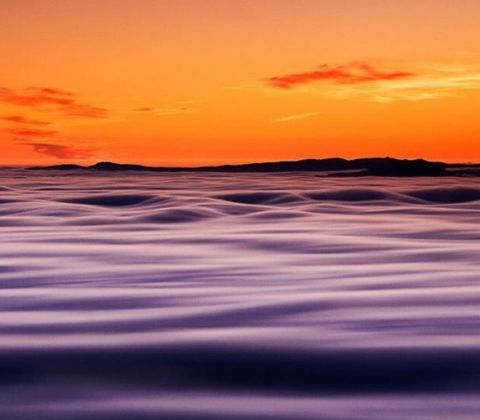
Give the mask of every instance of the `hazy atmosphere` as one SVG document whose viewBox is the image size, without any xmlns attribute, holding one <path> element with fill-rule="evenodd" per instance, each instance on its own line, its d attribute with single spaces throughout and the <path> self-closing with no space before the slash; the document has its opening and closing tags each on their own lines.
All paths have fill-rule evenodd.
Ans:
<svg viewBox="0 0 480 420">
<path fill-rule="evenodd" d="M 2 149 L 0 165 L 48 164 L 60 161 L 89 162 L 108 160 L 165 165 L 195 165 L 334 156 L 350 157 L 371 156 L 421 157 L 451 161 L 480 161 L 478 116 L 480 81 L 479 25 L 480 3 L 475 0 L 337 0 L 242 0 L 104 0 L 100 1 L 56 0 L 0 0 L 1 27 L 0 134 Z"/>
<path fill-rule="evenodd" d="M 480 53 L 480 0 L 0 0 L 0 420 L 478 420 L 480 411 Z"/>
</svg>

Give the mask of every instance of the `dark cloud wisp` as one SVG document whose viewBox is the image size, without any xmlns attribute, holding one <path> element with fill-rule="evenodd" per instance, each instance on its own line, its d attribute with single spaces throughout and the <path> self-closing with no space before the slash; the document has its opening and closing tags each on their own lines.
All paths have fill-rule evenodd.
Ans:
<svg viewBox="0 0 480 420">
<path fill-rule="evenodd" d="M 87 158 L 92 156 L 92 152 L 90 150 L 80 149 L 73 147 L 64 145 L 48 143 L 36 142 L 22 142 L 21 144 L 32 147 L 34 151 L 43 154 L 51 156 L 56 158 L 63 159 L 80 159 Z"/>
<path fill-rule="evenodd" d="M 19 115 L 10 115 L 8 116 L 0 117 L 3 120 L 11 123 L 25 125 L 42 126 L 51 124 L 50 122 L 46 121 L 33 119 L 29 118 Z"/>
<path fill-rule="evenodd" d="M 108 110 L 95 106 L 79 103 L 73 93 L 48 87 L 31 87 L 23 89 L 13 89 L 4 87 L 0 87 L 0 101 L 8 104 L 17 106 L 35 108 L 47 111 L 57 111 L 67 115 L 72 116 L 95 118 L 104 118 L 108 116 Z"/>
<path fill-rule="evenodd" d="M 265 80 L 266 84 L 273 87 L 283 89 L 291 89 L 298 86 L 318 82 L 328 82 L 338 84 L 356 84 L 380 81 L 395 80 L 403 79 L 413 77 L 414 73 L 403 71 L 383 71 L 378 69 L 367 63 L 357 62 L 346 65 L 333 66 L 327 65 L 323 65 L 312 71 L 300 73 L 295 73 L 271 77 Z"/>
<path fill-rule="evenodd" d="M 25 138 L 23 137 L 32 138 L 42 138 L 55 136 L 58 132 L 59 131 L 51 130 L 45 130 L 29 128 L 14 128 L 6 130 L 7 132 L 12 134 L 17 137 L 20 137 Z"/>
</svg>

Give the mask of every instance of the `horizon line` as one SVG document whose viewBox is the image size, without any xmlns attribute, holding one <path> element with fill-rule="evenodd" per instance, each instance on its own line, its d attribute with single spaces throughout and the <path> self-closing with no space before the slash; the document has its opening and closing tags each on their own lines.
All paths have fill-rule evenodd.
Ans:
<svg viewBox="0 0 480 420">
<path fill-rule="evenodd" d="M 370 155 L 366 156 L 349 158 L 339 156 L 319 157 L 309 157 L 297 159 L 264 160 L 260 161 L 247 161 L 232 163 L 223 163 L 213 164 L 195 165 L 191 166 L 187 165 L 168 165 L 118 161 L 110 160 L 99 160 L 89 164 L 79 163 L 75 163 L 71 161 L 46 164 L 22 164 L 4 165 L 0 164 L 0 168 L 13 168 L 17 169 L 37 167 L 38 168 L 45 168 L 59 166 L 66 166 L 70 165 L 84 168 L 88 168 L 103 163 L 108 163 L 120 165 L 132 165 L 153 168 L 180 169 L 190 169 L 213 168 L 233 166 L 239 166 L 261 164 L 292 163 L 307 161 L 321 161 L 336 160 L 353 161 L 365 159 L 388 159 L 408 161 L 416 161 L 421 160 L 429 162 L 443 163 L 449 165 L 467 165 L 469 164 L 476 165 L 480 164 L 480 161 L 460 161 L 433 159 L 422 157 L 398 157 L 386 155 L 382 156 L 375 156 Z"/>
</svg>

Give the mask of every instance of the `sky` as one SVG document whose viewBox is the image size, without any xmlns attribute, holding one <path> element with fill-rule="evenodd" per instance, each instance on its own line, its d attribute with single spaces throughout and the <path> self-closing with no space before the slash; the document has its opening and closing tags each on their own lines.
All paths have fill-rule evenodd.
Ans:
<svg viewBox="0 0 480 420">
<path fill-rule="evenodd" d="M 330 157 L 393 156 L 403 158 L 423 158 L 449 161 L 480 162 L 480 0 L 61 0 L 0 0 L 0 165 L 41 165 L 73 162 L 87 164 L 105 160 L 170 166 L 232 163 Z"/>
</svg>

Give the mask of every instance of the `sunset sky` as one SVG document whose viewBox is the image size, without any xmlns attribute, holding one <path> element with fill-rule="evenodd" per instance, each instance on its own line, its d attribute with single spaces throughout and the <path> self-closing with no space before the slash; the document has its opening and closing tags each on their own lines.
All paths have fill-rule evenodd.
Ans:
<svg viewBox="0 0 480 420">
<path fill-rule="evenodd" d="M 373 156 L 420 157 L 450 161 L 480 161 L 480 0 L 39 0 L 0 0 L 0 136 L 2 165 L 43 164 L 74 162 L 86 164 L 102 160 L 162 165 L 194 165 L 339 156 L 346 157 Z"/>
</svg>

